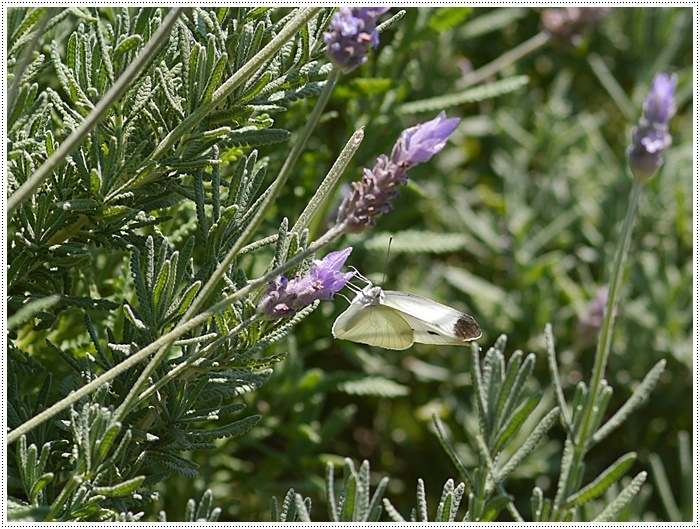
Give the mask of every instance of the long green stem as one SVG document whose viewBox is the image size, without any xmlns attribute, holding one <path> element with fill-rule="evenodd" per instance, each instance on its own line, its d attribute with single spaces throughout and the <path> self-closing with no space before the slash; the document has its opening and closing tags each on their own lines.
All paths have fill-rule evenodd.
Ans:
<svg viewBox="0 0 700 529">
<path fill-rule="evenodd" d="M 80 125 L 44 163 L 41 167 L 10 196 L 7 203 L 7 213 L 8 219 L 22 202 L 32 195 L 41 184 L 51 175 L 53 171 L 74 149 L 78 147 L 91 131 L 129 87 L 134 78 L 166 41 L 172 27 L 176 22 L 183 8 L 175 6 L 168 14 L 152 38 L 136 59 L 131 63 Z"/>
<path fill-rule="evenodd" d="M 290 231 L 299 235 L 307 228 L 310 222 L 327 199 L 342 175 L 350 160 L 354 155 L 359 147 L 364 137 L 364 128 L 360 128 L 350 138 L 326 176 Z"/>
<path fill-rule="evenodd" d="M 206 322 L 211 317 L 287 271 L 341 235 L 347 227 L 346 223 L 341 223 L 328 230 L 324 235 L 312 243 L 302 252 L 280 266 L 248 284 L 218 303 L 207 309 L 187 322 L 178 326 L 155 341 L 134 354 L 124 361 L 47 409 L 27 421 L 7 434 L 6 443 L 11 444 L 18 440 L 21 435 L 25 434 L 93 392 L 103 384 L 108 382 L 127 371 L 153 354 L 161 348 Z"/>
<path fill-rule="evenodd" d="M 573 442 L 574 450 L 566 485 L 566 493 L 562 495 L 562 503 L 573 491 L 573 485 L 578 479 L 583 464 L 583 460 L 589 448 L 589 443 L 593 433 L 593 418 L 598 395 L 605 372 L 611 347 L 616 311 L 619 300 L 625 266 L 630 247 L 635 217 L 644 185 L 640 180 L 634 179 L 626 213 L 609 283 L 609 290 L 605 312 L 598 341 L 591 381 L 580 427 Z M 564 516 L 562 505 L 555 506 L 555 515 Z M 557 521 L 561 519 L 552 517 L 553 521 Z"/>
<path fill-rule="evenodd" d="M 543 46 L 551 39 L 547 33 L 541 32 L 523 43 L 502 55 L 490 63 L 487 64 L 467 75 L 460 88 L 465 88 L 478 83 L 484 80 Z"/>
<path fill-rule="evenodd" d="M 633 231 L 634 221 L 644 185 L 640 180 L 635 179 L 629 200 L 627 212 L 622 229 L 622 236 L 617 251 L 609 284 L 609 291 L 605 313 L 597 346 L 591 382 L 589 389 L 590 398 L 584 411 L 584 417 L 582 423 L 581 432 L 577 444 L 586 444 L 592 433 L 590 429 L 593 413 L 594 403 L 604 376 L 610 351 L 616 314 L 623 278 L 624 269 L 629 251 Z"/>
</svg>

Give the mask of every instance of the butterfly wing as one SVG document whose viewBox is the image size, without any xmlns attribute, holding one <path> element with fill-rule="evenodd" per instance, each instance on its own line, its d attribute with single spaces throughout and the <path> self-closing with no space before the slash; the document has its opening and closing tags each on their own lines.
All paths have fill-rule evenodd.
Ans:
<svg viewBox="0 0 700 529">
<path fill-rule="evenodd" d="M 413 330 L 414 342 L 441 345 L 449 344 L 466 345 L 468 341 L 478 339 L 482 334 L 481 330 L 474 318 L 457 310 L 432 300 L 411 294 L 394 291 L 384 291 L 383 305 L 400 312 L 403 317 Z"/>
<path fill-rule="evenodd" d="M 353 302 L 348 309 L 339 316 L 334 323 L 332 333 L 335 338 L 343 339 L 389 349 L 401 350 L 410 347 L 414 341 L 414 334 L 410 325 L 402 316 L 391 308 L 380 305 L 369 305 Z"/>
</svg>

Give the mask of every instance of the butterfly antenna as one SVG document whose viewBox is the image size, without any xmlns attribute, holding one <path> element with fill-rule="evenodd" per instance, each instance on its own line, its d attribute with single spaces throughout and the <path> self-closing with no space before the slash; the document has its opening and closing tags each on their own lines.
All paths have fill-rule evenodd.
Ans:
<svg viewBox="0 0 700 529">
<path fill-rule="evenodd" d="M 382 281 L 381 286 L 383 286 L 386 276 L 387 269 L 389 256 L 390 254 L 390 250 L 391 244 L 393 240 L 393 236 L 390 236 L 386 255 L 384 268 Z"/>
</svg>

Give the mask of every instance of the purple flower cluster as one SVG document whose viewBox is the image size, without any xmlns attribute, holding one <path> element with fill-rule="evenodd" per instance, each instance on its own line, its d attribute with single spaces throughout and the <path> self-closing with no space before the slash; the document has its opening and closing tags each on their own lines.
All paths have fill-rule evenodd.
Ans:
<svg viewBox="0 0 700 529">
<path fill-rule="evenodd" d="M 297 310 L 309 305 L 318 299 L 331 300 L 336 292 L 343 288 L 354 272 L 345 273 L 339 272 L 352 250 L 352 246 L 344 250 L 330 253 L 321 260 L 315 260 L 307 274 L 303 278 L 297 277 L 290 281 L 284 276 L 280 276 L 270 283 L 259 304 L 259 311 L 269 318 L 274 319 L 295 315 Z"/>
<path fill-rule="evenodd" d="M 544 28 L 549 34 L 553 43 L 564 48 L 569 49 L 578 47 L 583 41 L 583 35 L 592 31 L 595 27 L 599 20 L 603 19 L 610 11 L 610 7 L 566 7 L 562 8 L 557 8 L 547 9 L 542 12 L 541 17 L 542 24 Z"/>
<path fill-rule="evenodd" d="M 359 231 L 366 226 L 374 225 L 376 217 L 390 211 L 393 207 L 391 201 L 399 195 L 397 187 L 408 182 L 407 170 L 421 163 L 427 162 L 432 156 L 444 148 L 447 139 L 456 128 L 459 122 L 457 118 L 447 119 L 444 110 L 435 119 L 404 130 L 395 145 L 390 157 L 381 154 L 372 170 L 365 168 L 361 180 L 352 184 L 352 190 L 341 203 L 338 213 L 337 222 L 346 222 L 350 231 Z"/>
<path fill-rule="evenodd" d="M 632 142 L 628 148 L 629 163 L 634 176 L 644 181 L 653 176 L 661 166 L 664 160 L 661 154 L 671 143 L 671 137 L 668 131 L 668 124 L 675 111 L 675 101 L 674 96 L 677 79 L 666 74 L 657 74 L 653 81 L 651 89 L 643 105 L 643 114 L 633 131 Z"/>
<path fill-rule="evenodd" d="M 367 61 L 366 55 L 370 48 L 376 48 L 379 42 L 379 38 L 376 29 L 376 20 L 391 8 L 385 7 L 346 7 L 341 7 L 332 17 L 330 25 L 331 31 L 324 33 L 324 41 L 328 44 L 327 53 L 331 61 L 342 71 L 346 73 L 363 64 Z"/>
</svg>

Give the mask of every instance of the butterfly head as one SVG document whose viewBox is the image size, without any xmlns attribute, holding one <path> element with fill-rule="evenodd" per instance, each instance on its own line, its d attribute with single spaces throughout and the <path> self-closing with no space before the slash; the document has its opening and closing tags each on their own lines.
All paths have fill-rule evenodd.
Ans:
<svg viewBox="0 0 700 529">
<path fill-rule="evenodd" d="M 364 305 L 374 305 L 381 304 L 384 298 L 384 293 L 381 287 L 369 284 L 362 289 L 362 290 L 357 296 L 361 298 L 360 302 Z"/>
</svg>

